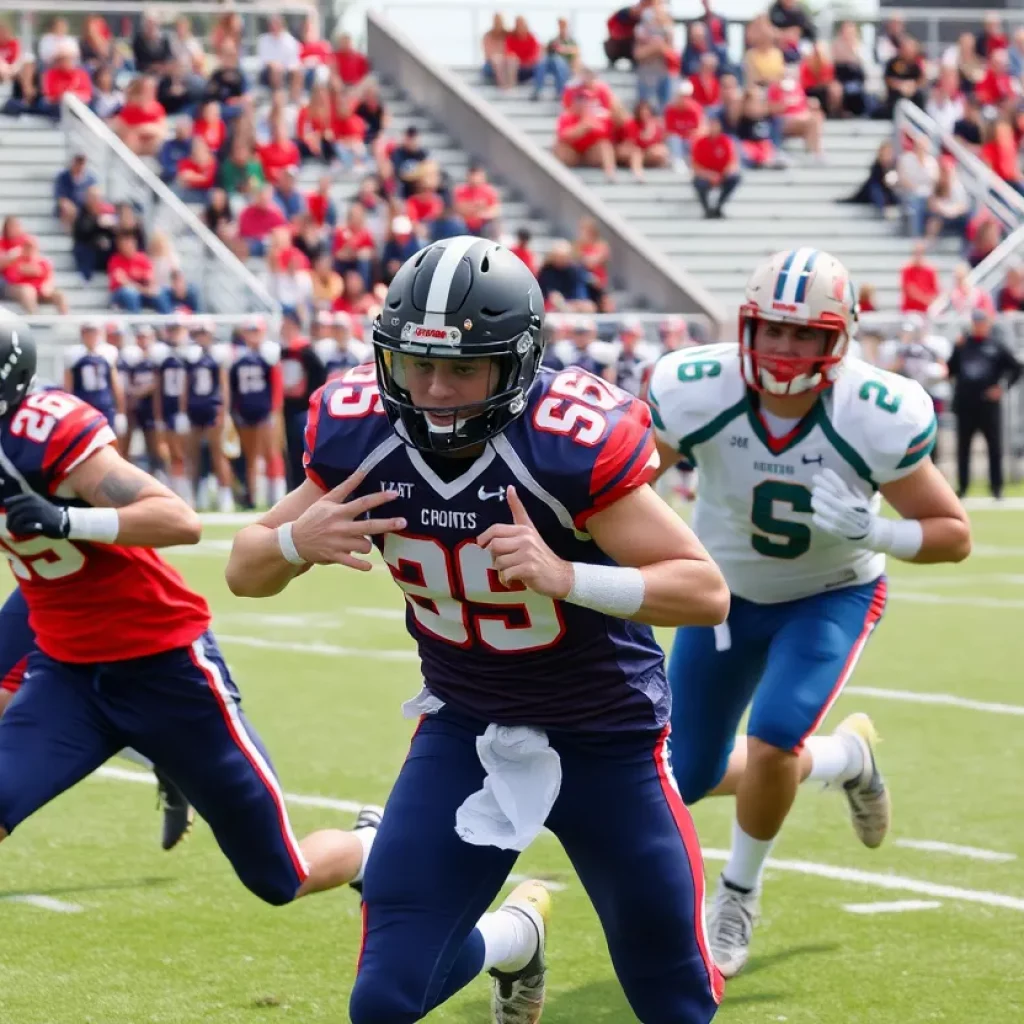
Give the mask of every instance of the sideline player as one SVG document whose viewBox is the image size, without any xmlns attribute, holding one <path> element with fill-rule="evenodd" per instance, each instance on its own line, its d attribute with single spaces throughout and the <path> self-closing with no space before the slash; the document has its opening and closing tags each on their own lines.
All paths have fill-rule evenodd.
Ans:
<svg viewBox="0 0 1024 1024">
<path fill-rule="evenodd" d="M 20 589 L 16 586 L 0 609 L 0 717 L 22 684 L 29 656 L 36 647 L 34 631 L 29 622 L 29 608 Z M 124 749 L 119 756 L 153 770 L 156 776 L 159 805 L 163 813 L 161 845 L 165 852 L 175 848 L 189 832 L 193 815 L 192 808 L 180 790 L 168 776 L 154 767 L 151 761 L 134 751 Z"/>
<path fill-rule="evenodd" d="M 702 1024 L 715 1016 L 722 986 L 703 938 L 703 865 L 692 822 L 672 782 L 667 756 L 668 688 L 651 625 L 720 622 L 726 613 L 725 581 L 691 533 L 647 485 L 657 463 L 647 406 L 584 370 L 542 371 L 543 298 L 533 276 L 519 258 L 494 242 L 463 235 L 435 243 L 408 261 L 394 278 L 373 333 L 377 365 L 353 368 L 313 396 L 307 432 L 307 480 L 258 522 L 237 535 L 226 575 L 234 593 L 250 596 L 276 595 L 311 562 L 367 570 L 372 536 L 406 597 L 408 629 L 418 643 L 426 689 L 406 710 L 424 714 L 386 809 L 364 884 L 365 941 L 349 1009 L 353 1024 L 419 1020 L 486 969 L 494 975 L 493 1019 L 502 1024 L 530 1024 L 539 1019 L 544 998 L 544 941 L 549 897 L 540 883 L 524 883 L 492 914 L 485 913 L 522 851 L 546 823 L 562 842 L 602 920 L 615 968 L 636 1016 L 646 1024 Z M 514 787 L 518 812 L 509 817 L 492 801 L 494 781 Z M 594 809 L 595 794 L 617 809 L 614 829 Z M 385 502 L 390 518 L 352 521 Z M 502 764 L 516 766 L 510 778 L 485 779 Z"/>
<path fill-rule="evenodd" d="M 694 347 L 662 357 L 653 372 L 649 395 L 664 465 L 680 454 L 696 460 L 702 478 L 693 527 L 725 574 L 733 597 L 729 619 L 716 629 L 686 628 L 677 632 L 668 670 L 673 692 L 674 768 L 687 804 L 707 795 L 737 795 L 731 854 L 720 879 L 709 922 L 715 959 L 727 977 L 743 969 L 758 908 L 764 863 L 794 799 L 799 782 L 809 779 L 844 787 L 856 833 L 867 847 L 878 847 L 889 826 L 890 798 L 875 761 L 875 731 L 867 715 L 850 715 L 829 738 L 813 736 L 843 688 L 886 605 L 885 554 L 916 563 L 956 562 L 968 556 L 971 541 L 967 514 L 929 457 L 937 433 L 933 404 L 918 384 L 848 356 L 847 347 L 856 322 L 854 290 L 844 265 L 825 252 L 807 248 L 775 254 L 750 277 L 739 319 L 740 343 Z M 747 706 L 751 706 L 746 742 L 733 750 L 736 729 Z M 900 516 L 897 520 L 879 516 L 880 492 Z"/>
<path fill-rule="evenodd" d="M 101 321 L 94 319 L 82 321 L 80 329 L 80 344 L 69 346 L 65 352 L 64 390 L 86 402 L 103 413 L 119 438 L 123 438 L 127 432 L 124 386 L 117 366 L 119 354 L 117 348 L 103 339 Z"/>
<path fill-rule="evenodd" d="M 137 750 L 170 776 L 210 827 L 242 882 L 262 899 L 277 906 L 309 893 L 357 880 L 374 831 L 322 830 L 296 842 L 268 755 L 240 708 L 240 697 L 209 628 L 209 607 L 152 548 L 199 541 L 198 516 L 179 497 L 116 453 L 113 434 L 102 413 L 61 391 L 29 393 L 36 366 L 36 349 L 28 330 L 16 321 L 0 324 L 0 449 L 4 468 L 0 492 L 6 517 L 0 543 L 26 599 L 37 640 L 21 685 L 0 721 L 0 841 L 46 803 L 88 775 L 125 746 Z M 97 607 L 116 628 L 97 629 Z"/>
</svg>

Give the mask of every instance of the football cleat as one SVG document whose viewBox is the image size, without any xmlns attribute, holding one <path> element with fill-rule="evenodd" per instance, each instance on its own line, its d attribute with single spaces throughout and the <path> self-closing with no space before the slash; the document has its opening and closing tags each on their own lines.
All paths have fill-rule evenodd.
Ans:
<svg viewBox="0 0 1024 1024">
<path fill-rule="evenodd" d="M 725 978 L 732 978 L 741 971 L 747 962 L 753 929 L 759 915 L 759 890 L 743 891 L 728 884 L 724 877 L 720 877 L 717 890 L 708 915 L 708 933 L 710 950 L 717 966 Z"/>
<path fill-rule="evenodd" d="M 509 973 L 492 968 L 489 972 L 494 980 L 492 995 L 492 1024 L 535 1024 L 540 1020 L 544 1006 L 546 981 L 545 950 L 548 923 L 551 907 L 550 892 L 541 881 L 531 880 L 519 884 L 501 905 L 498 912 L 518 914 L 526 919 L 537 932 L 537 948 L 531 960 L 520 970 Z"/>
<path fill-rule="evenodd" d="M 153 768 L 157 781 L 158 805 L 163 810 L 163 823 L 161 844 L 163 851 L 170 851 L 187 837 L 191 829 L 194 817 L 194 810 L 176 784 L 158 768 Z"/>
<path fill-rule="evenodd" d="M 376 805 L 365 805 L 359 811 L 352 831 L 357 831 L 366 828 L 379 829 L 384 811 L 383 807 Z M 360 879 L 349 883 L 351 888 L 361 895 L 363 889 L 362 876 Z"/>
<path fill-rule="evenodd" d="M 880 846 L 889 830 L 891 818 L 891 799 L 884 780 L 878 768 L 875 753 L 879 738 L 875 727 L 869 715 L 855 712 L 842 721 L 835 730 L 835 735 L 842 735 L 858 745 L 863 755 L 863 766 L 859 775 L 843 784 L 843 789 L 849 805 L 853 828 L 861 842 L 866 846 L 873 849 Z"/>
</svg>

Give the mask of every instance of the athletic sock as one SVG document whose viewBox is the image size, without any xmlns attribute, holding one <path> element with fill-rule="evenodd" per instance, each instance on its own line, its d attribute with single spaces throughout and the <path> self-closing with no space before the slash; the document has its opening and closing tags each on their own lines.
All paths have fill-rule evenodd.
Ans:
<svg viewBox="0 0 1024 1024">
<path fill-rule="evenodd" d="M 483 970 L 494 968 L 505 973 L 513 973 L 525 967 L 536 953 L 539 936 L 535 926 L 526 914 L 507 909 L 500 909 L 496 912 L 485 914 L 478 923 L 477 929 L 483 937 L 485 946 Z"/>
<path fill-rule="evenodd" d="M 860 775 L 864 768 L 864 758 L 861 746 L 854 737 L 840 733 L 827 736 L 812 736 L 804 743 L 813 763 L 807 781 L 827 783 L 844 783 Z"/>
<path fill-rule="evenodd" d="M 732 843 L 729 859 L 722 873 L 723 880 L 734 889 L 745 892 L 749 892 L 760 887 L 765 862 L 775 840 L 758 840 L 748 835 L 734 819 L 732 833 Z"/>
</svg>

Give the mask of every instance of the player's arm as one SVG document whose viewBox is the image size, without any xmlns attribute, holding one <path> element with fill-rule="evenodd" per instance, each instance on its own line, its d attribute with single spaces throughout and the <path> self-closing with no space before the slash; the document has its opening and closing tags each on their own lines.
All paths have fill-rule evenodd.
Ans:
<svg viewBox="0 0 1024 1024">
<path fill-rule="evenodd" d="M 123 417 L 126 413 L 126 403 L 125 390 L 123 380 L 116 364 L 112 363 L 110 367 L 110 379 L 111 389 L 114 400 L 115 410 L 118 415 Z"/>
<path fill-rule="evenodd" d="M 514 524 L 494 524 L 479 537 L 477 543 L 489 552 L 503 582 L 517 580 L 539 593 L 608 614 L 655 626 L 716 625 L 725 620 L 729 607 L 729 590 L 719 570 L 694 534 L 650 488 L 642 485 L 589 517 L 586 526 L 597 546 L 619 564 L 611 566 L 565 561 L 554 554 L 534 526 L 513 486 L 507 491 Z"/>
<path fill-rule="evenodd" d="M 656 434 L 656 447 L 659 458 L 659 464 L 653 480 L 657 480 L 678 463 L 681 457 L 679 452 L 676 447 L 664 441 L 660 435 Z"/>
<path fill-rule="evenodd" d="M 253 524 L 244 528 L 235 536 L 225 576 L 230 590 L 237 596 L 258 598 L 277 595 L 297 576 L 315 564 L 338 564 L 368 572 L 373 564 L 354 554 L 369 555 L 372 545 L 369 536 L 404 529 L 405 519 L 360 519 L 368 512 L 397 497 L 397 492 L 387 491 L 372 494 L 349 501 L 348 497 L 363 481 L 363 474 L 355 473 L 331 491 L 325 492 L 308 478 Z"/>
<path fill-rule="evenodd" d="M 104 445 L 68 473 L 62 484 L 62 491 L 66 489 L 89 504 L 90 508 L 69 507 L 58 505 L 35 493 L 19 495 L 7 501 L 7 529 L 13 534 L 24 536 L 39 535 L 131 547 L 157 548 L 172 545 L 197 543 L 202 535 L 199 516 L 179 497 L 152 477 L 123 459 L 111 445 Z"/>
</svg>

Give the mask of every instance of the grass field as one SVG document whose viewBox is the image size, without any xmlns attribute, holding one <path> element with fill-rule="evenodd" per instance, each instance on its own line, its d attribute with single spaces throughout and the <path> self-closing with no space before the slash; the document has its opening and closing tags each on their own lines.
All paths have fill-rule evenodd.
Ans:
<svg viewBox="0 0 1024 1024">
<path fill-rule="evenodd" d="M 856 844 L 840 796 L 802 791 L 767 874 L 762 920 L 749 970 L 729 985 L 719 1020 L 726 1024 L 785 1021 L 791 1024 L 1019 1024 L 1024 1018 L 1024 826 L 1019 811 L 1024 773 L 1024 628 L 1024 512 L 1003 510 L 974 513 L 976 554 L 962 566 L 894 567 L 890 608 L 830 721 L 861 708 L 873 715 L 884 737 L 883 764 L 894 793 L 895 827 L 885 847 L 872 853 Z M 185 847 L 166 855 L 158 849 L 153 786 L 132 784 L 131 767 L 115 761 L 116 772 L 88 780 L 21 827 L 0 853 L 0 1024 L 250 1024 L 344 1022 L 359 936 L 358 901 L 348 889 L 279 909 L 266 908 L 240 886 L 201 822 Z M 410 728 L 398 708 L 418 687 L 417 667 L 403 626 L 401 600 L 387 574 L 317 569 L 271 602 L 247 602 L 231 597 L 221 578 L 229 529 L 211 528 L 201 547 L 172 558 L 213 605 L 222 646 L 288 791 L 297 833 L 351 820 L 349 802 L 384 801 L 408 744 Z M 549 1024 L 634 1021 L 615 982 L 596 920 L 556 841 L 546 835 L 523 857 L 517 870 L 558 881 L 550 945 Z M 698 804 L 694 814 L 714 879 L 728 841 L 731 801 Z M 429 1019 L 461 1024 L 488 1020 L 486 985 L 478 980 Z M 912 900 L 924 908 L 854 914 L 846 906 Z M 974 855 L 904 846 L 900 841 L 932 841 L 977 849 Z M 310 795 L 337 799 L 338 806 L 311 806 L 300 799 Z M 913 702 L 913 695 L 948 695 L 946 702 Z"/>
</svg>

